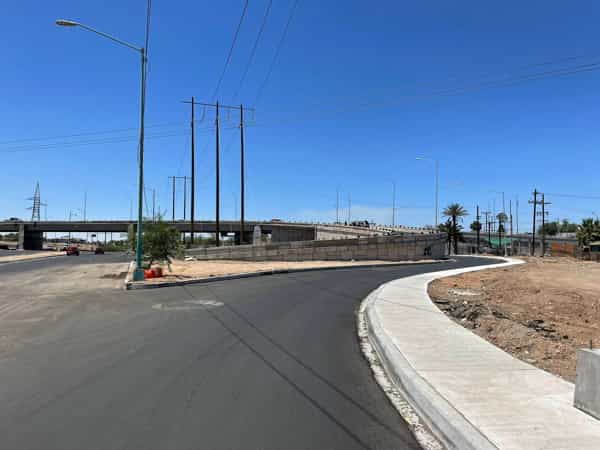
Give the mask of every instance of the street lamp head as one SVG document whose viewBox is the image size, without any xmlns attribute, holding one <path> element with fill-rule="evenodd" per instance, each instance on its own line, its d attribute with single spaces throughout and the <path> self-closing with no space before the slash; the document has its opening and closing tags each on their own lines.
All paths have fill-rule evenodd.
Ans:
<svg viewBox="0 0 600 450">
<path fill-rule="evenodd" d="M 72 27 L 80 25 L 77 22 L 63 19 L 58 19 L 60 20 L 56 20 L 56 25 L 61 26 Z"/>
</svg>

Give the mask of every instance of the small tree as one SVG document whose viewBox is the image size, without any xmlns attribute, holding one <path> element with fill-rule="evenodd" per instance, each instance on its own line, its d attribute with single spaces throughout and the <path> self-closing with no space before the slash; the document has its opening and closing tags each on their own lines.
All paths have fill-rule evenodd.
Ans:
<svg viewBox="0 0 600 450">
<path fill-rule="evenodd" d="M 159 218 L 158 222 L 146 224 L 144 229 L 143 248 L 144 257 L 148 260 L 148 268 L 156 261 L 165 262 L 168 266 L 169 270 L 172 270 L 170 265 L 172 258 L 181 255 L 182 249 L 179 233 L 175 228 L 170 226 Z"/>
<path fill-rule="evenodd" d="M 470 224 L 470 229 L 474 232 L 476 232 L 481 231 L 482 227 L 482 225 L 480 221 L 476 220 Z"/>
</svg>

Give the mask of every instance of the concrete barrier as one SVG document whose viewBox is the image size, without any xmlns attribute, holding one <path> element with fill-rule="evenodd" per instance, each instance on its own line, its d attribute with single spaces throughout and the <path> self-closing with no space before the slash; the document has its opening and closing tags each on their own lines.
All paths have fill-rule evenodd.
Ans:
<svg viewBox="0 0 600 450">
<path fill-rule="evenodd" d="M 574 406 L 600 420 L 600 349 L 580 349 L 577 354 L 576 377 L 574 399 Z"/>
<path fill-rule="evenodd" d="M 362 238 L 272 243 L 263 245 L 252 245 L 221 247 L 199 248 L 187 250 L 187 254 L 200 260 L 227 259 L 258 261 L 338 260 L 390 260 L 395 261 L 406 260 L 439 259 L 445 256 L 446 238 L 444 234 L 423 235 L 380 236 L 369 238 Z"/>
</svg>

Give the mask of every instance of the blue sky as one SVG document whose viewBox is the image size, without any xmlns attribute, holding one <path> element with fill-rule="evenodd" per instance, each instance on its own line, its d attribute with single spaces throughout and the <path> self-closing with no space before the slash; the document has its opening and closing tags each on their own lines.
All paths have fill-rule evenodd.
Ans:
<svg viewBox="0 0 600 450">
<path fill-rule="evenodd" d="M 440 159 L 440 205 L 461 201 L 474 215 L 474 206 L 500 209 L 502 190 L 507 200 L 519 198 L 521 230 L 531 222 L 528 200 L 534 187 L 548 193 L 551 217 L 578 220 L 600 210 L 597 200 L 554 196 L 549 194 L 600 195 L 596 174 L 600 159 L 600 71 L 592 71 L 501 86 L 487 82 L 599 62 L 597 26 L 600 10 L 598 2 L 508 1 L 492 5 L 474 1 L 374 2 L 355 1 L 335 2 L 300 0 L 272 73 L 258 102 L 257 94 L 270 65 L 294 0 L 275 0 L 243 86 L 239 84 L 269 0 L 251 0 L 217 98 L 223 103 L 245 104 L 256 108 L 254 120 L 247 128 L 247 218 L 327 220 L 335 219 L 336 188 L 340 190 L 342 217 L 347 216 L 347 198 L 351 196 L 352 218 L 391 222 L 392 183 L 397 183 L 397 222 L 416 226 L 433 222 L 433 164 L 414 160 L 419 155 Z M 70 210 L 83 209 L 84 190 L 88 197 L 88 218 L 126 218 L 135 199 L 139 80 L 139 59 L 135 53 L 85 31 L 56 27 L 55 18 L 71 18 L 140 45 L 144 38 L 145 0 L 89 2 L 60 0 L 51 2 L 20 0 L 3 4 L 4 23 L 0 30 L 2 69 L 0 73 L 0 145 L 3 191 L 0 216 L 28 217 L 26 198 L 31 196 L 38 179 L 50 219 L 65 218 Z M 156 189 L 158 204 L 171 216 L 171 188 L 167 177 L 189 175 L 189 107 L 179 102 L 193 95 L 200 101 L 211 101 L 243 6 L 243 1 L 153 1 L 147 104 L 146 187 Z M 209 111 L 204 122 L 197 123 L 197 218 L 214 219 L 214 134 Z M 239 201 L 239 138 L 235 117 L 222 121 L 221 217 L 231 218 Z M 178 190 L 178 216 L 183 215 L 181 186 Z M 464 88 L 460 93 L 441 95 L 441 91 Z"/>
</svg>

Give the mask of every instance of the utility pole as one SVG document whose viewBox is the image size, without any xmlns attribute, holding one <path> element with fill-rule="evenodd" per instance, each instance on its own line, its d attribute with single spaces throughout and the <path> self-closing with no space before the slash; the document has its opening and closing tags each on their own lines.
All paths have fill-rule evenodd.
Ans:
<svg viewBox="0 0 600 450">
<path fill-rule="evenodd" d="M 486 228 L 488 236 L 488 245 L 491 246 L 491 225 L 489 219 L 490 211 L 484 211 L 483 214 L 485 214 L 486 219 Z"/>
<path fill-rule="evenodd" d="M 336 224 L 339 224 L 339 188 L 336 188 Z"/>
<path fill-rule="evenodd" d="M 215 131 L 216 137 L 215 142 L 216 164 L 215 177 L 216 186 L 215 217 L 216 245 L 220 246 L 220 184 L 219 149 L 220 142 L 219 141 L 220 137 L 219 122 L 219 109 L 236 110 L 240 109 L 241 111 L 245 110 L 254 112 L 254 108 L 245 108 L 242 106 L 231 106 L 219 104 L 218 100 L 215 104 L 210 103 L 196 102 L 192 100 L 192 104 L 200 105 L 206 108 L 215 108 Z M 182 101 L 182 103 L 190 103 L 190 101 Z M 242 121 L 243 117 L 241 117 Z"/>
<path fill-rule="evenodd" d="M 153 187 L 152 192 L 153 193 L 152 200 L 152 221 L 154 224 L 156 220 L 155 209 L 155 190 Z"/>
<path fill-rule="evenodd" d="M 190 177 L 184 176 L 170 176 L 167 178 L 172 179 L 172 220 L 174 223 L 176 214 L 175 215 L 176 205 L 176 180 L 184 180 L 184 192 L 183 196 L 184 206 L 183 204 L 184 212 L 183 219 L 186 220 L 187 198 L 187 179 Z"/>
<path fill-rule="evenodd" d="M 392 228 L 396 227 L 395 226 L 395 221 L 396 209 L 395 204 L 396 198 L 395 200 L 396 194 L 396 184 L 397 183 L 393 182 L 393 186 L 392 205 Z"/>
<path fill-rule="evenodd" d="M 512 206 L 512 199 L 509 199 L 509 211 L 510 229 L 510 236 L 512 239 L 513 231 L 513 225 Z M 512 242 L 511 240 L 511 244 L 512 246 Z"/>
<path fill-rule="evenodd" d="M 172 188 L 172 220 L 174 223 L 175 219 L 175 202 L 176 196 L 175 189 L 176 177 L 175 176 L 171 177 L 168 177 L 173 179 Z"/>
<path fill-rule="evenodd" d="M 519 202 L 518 197 L 517 195 L 516 202 L 516 230 L 517 236 L 519 233 Z"/>
<path fill-rule="evenodd" d="M 535 243 L 536 221 L 536 207 L 538 203 L 537 198 L 538 193 L 537 189 L 534 189 L 533 196 L 533 201 L 530 200 L 529 203 L 534 205 L 533 206 L 533 220 L 532 241 L 532 247 L 531 256 L 535 256 Z"/>
<path fill-rule="evenodd" d="M 545 209 L 545 205 L 547 205 L 551 203 L 549 202 L 545 202 L 545 197 L 543 193 L 542 194 L 542 198 L 541 202 L 542 210 L 542 252 L 541 256 L 543 257 L 545 253 L 545 248 L 546 248 L 545 244 L 546 232 L 545 228 L 546 218 L 546 214 L 548 213 Z"/>
<path fill-rule="evenodd" d="M 348 196 L 348 219 L 347 224 L 350 225 L 351 221 L 351 198 L 349 193 Z"/>
<path fill-rule="evenodd" d="M 186 215 L 187 197 L 187 176 L 184 176 L 183 178 L 184 182 L 184 186 L 183 197 L 184 201 L 183 212 L 183 218 L 184 222 L 186 219 Z"/>
<path fill-rule="evenodd" d="M 245 237 L 245 157 L 244 134 L 244 119 L 243 115 L 244 109 L 242 104 L 240 104 L 240 172 L 241 176 L 240 185 L 240 198 L 241 202 L 240 217 L 240 243 L 242 246 L 245 242 L 244 235 Z"/>
<path fill-rule="evenodd" d="M 477 253 L 481 252 L 480 251 L 480 233 L 481 225 L 480 220 L 479 205 L 477 205 L 476 208 L 476 220 L 478 225 L 477 228 L 476 232 L 477 240 Z"/>
<path fill-rule="evenodd" d="M 216 105 L 216 117 L 215 121 L 216 139 L 216 197 L 215 230 L 216 232 L 215 237 L 216 247 L 220 246 L 220 220 L 219 216 L 220 208 L 219 202 L 220 198 L 220 180 L 219 147 L 219 104 L 217 100 Z"/>
<path fill-rule="evenodd" d="M 191 100 L 191 200 L 190 223 L 190 244 L 193 245 L 194 241 L 195 198 L 195 153 L 194 110 L 194 98 L 192 95 Z"/>
</svg>

